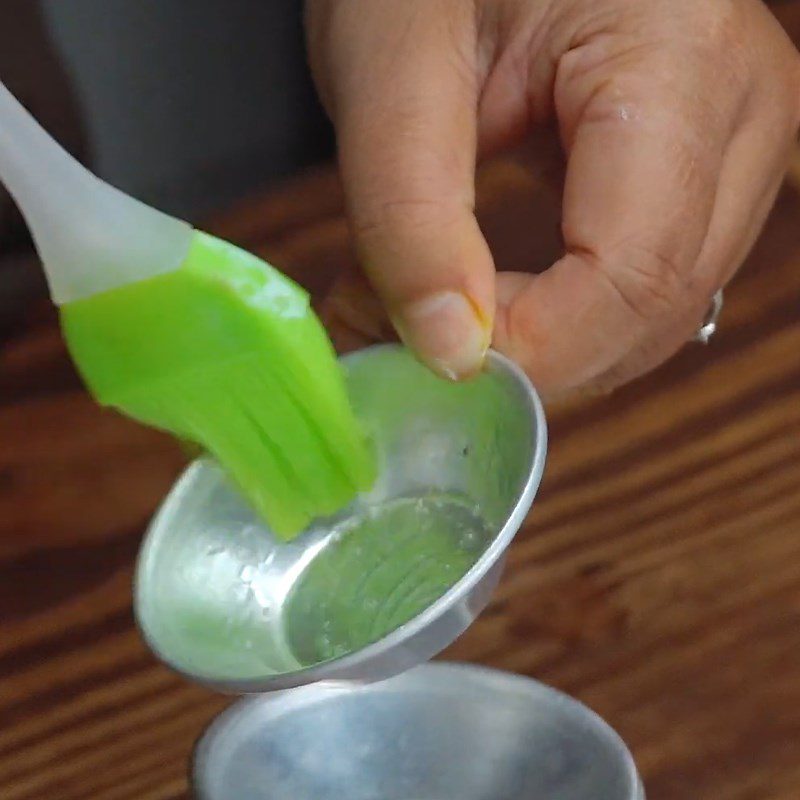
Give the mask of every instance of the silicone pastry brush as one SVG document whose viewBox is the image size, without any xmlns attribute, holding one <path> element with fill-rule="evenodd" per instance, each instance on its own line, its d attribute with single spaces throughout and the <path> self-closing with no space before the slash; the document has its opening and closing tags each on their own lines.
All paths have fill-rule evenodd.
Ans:
<svg viewBox="0 0 800 800">
<path fill-rule="evenodd" d="M 201 446 L 218 460 L 275 533 L 289 539 L 316 517 L 337 511 L 374 480 L 372 458 L 353 414 L 333 349 L 302 288 L 257 257 L 134 200 L 95 177 L 57 145 L 0 83 L 0 175 L 25 216 L 41 258 L 71 356 L 96 401 Z"/>
</svg>

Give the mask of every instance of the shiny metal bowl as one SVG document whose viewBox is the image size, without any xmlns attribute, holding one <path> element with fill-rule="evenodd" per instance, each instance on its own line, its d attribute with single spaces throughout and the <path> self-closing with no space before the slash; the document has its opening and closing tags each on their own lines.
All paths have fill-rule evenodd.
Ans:
<svg viewBox="0 0 800 800">
<path fill-rule="evenodd" d="M 455 384 L 436 378 L 401 347 L 385 344 L 343 358 L 351 399 L 375 446 L 380 474 L 374 489 L 335 518 L 320 521 L 291 543 L 280 542 L 257 519 L 211 460 L 196 461 L 179 480 L 150 526 L 140 553 L 135 582 L 135 613 L 142 633 L 157 657 L 192 679 L 226 691 L 249 692 L 288 688 L 324 680 L 372 681 L 394 675 L 431 658 L 463 632 L 486 605 L 500 576 L 507 547 L 527 514 L 539 484 L 545 462 L 546 428 L 541 402 L 523 373 L 507 359 L 491 352 L 485 372 L 467 383 Z"/>
<path fill-rule="evenodd" d="M 382 683 L 358 688 L 342 684 L 320 684 L 281 694 L 249 698 L 236 702 L 211 725 L 196 748 L 192 777 L 197 800 L 496 800 L 645 800 L 633 759 L 620 738 L 600 718 L 580 703 L 532 680 L 497 671 L 461 665 L 429 663 Z"/>
</svg>

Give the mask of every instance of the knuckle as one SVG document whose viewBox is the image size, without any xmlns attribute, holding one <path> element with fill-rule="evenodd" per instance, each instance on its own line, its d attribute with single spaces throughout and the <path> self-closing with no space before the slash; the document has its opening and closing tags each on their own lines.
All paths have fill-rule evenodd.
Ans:
<svg viewBox="0 0 800 800">
<path fill-rule="evenodd" d="M 361 240 L 378 239 L 390 241 L 403 239 L 408 237 L 423 238 L 437 236 L 441 230 L 455 223 L 464 211 L 441 200 L 420 196 L 397 196 L 370 203 L 368 209 L 355 214 L 353 223 L 355 236 Z"/>
<path fill-rule="evenodd" d="M 635 315 L 646 321 L 672 316 L 679 310 L 687 286 L 681 268 L 675 259 L 649 246 L 628 244 L 622 249 L 605 254 L 598 259 L 598 267 L 613 290 Z"/>
<path fill-rule="evenodd" d="M 702 37 L 707 46 L 714 49 L 735 43 L 743 36 L 742 25 L 743 21 L 740 12 L 740 3 L 735 0 L 717 0 L 713 3 L 697 4 L 697 11 L 700 15 L 701 21 L 705 23 Z"/>
<path fill-rule="evenodd" d="M 741 0 L 715 0 L 715 2 L 703 3 L 691 3 L 691 17 L 693 24 L 691 29 L 694 33 L 693 39 L 697 44 L 710 52 L 719 53 L 723 48 L 746 40 L 746 27 L 745 17 L 743 13 Z"/>
<path fill-rule="evenodd" d="M 740 0 L 718 0 L 713 3 L 695 3 L 692 13 L 694 20 L 688 40 L 689 52 L 682 55 L 696 58 L 706 68 L 703 73 L 713 78 L 710 82 L 718 89 L 725 88 L 735 96 L 747 91 L 752 82 L 752 31 Z"/>
</svg>

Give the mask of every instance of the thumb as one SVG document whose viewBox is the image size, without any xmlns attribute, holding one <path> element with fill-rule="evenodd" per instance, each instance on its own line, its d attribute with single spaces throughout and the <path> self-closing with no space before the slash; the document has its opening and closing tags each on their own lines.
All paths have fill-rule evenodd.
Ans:
<svg viewBox="0 0 800 800">
<path fill-rule="evenodd" d="M 337 131 L 341 167 L 352 230 L 361 265 L 403 340 L 423 361 L 440 374 L 455 380 L 478 370 L 491 338 L 494 304 L 494 270 L 491 255 L 474 216 L 477 78 L 469 53 L 474 53 L 475 29 L 470 4 L 431 3 L 427 0 L 375 0 L 367 4 L 340 4 L 328 30 L 330 49 L 329 102 Z M 358 6 L 358 17 L 349 19 L 348 12 Z"/>
</svg>

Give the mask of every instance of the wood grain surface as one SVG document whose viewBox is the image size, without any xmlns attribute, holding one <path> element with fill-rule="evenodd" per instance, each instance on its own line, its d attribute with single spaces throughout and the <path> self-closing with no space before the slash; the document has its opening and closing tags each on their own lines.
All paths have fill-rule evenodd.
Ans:
<svg viewBox="0 0 800 800">
<path fill-rule="evenodd" d="M 443 657 L 473 661 L 534 676 L 590 704 L 622 734 L 636 756 L 651 800 L 796 800 L 800 795 L 800 194 L 787 186 L 747 266 L 728 291 L 721 330 L 709 347 L 690 346 L 658 372 L 611 396 L 578 406 L 550 409 L 552 445 L 546 477 L 532 514 L 511 552 L 509 568 L 490 610 Z M 0 358 L 0 799 L 5 800 L 163 800 L 188 797 L 187 764 L 193 743 L 207 722 L 231 701 L 173 676 L 150 656 L 132 626 L 130 584 L 133 560 L 147 520 L 185 461 L 170 440 L 96 407 L 86 398 L 65 355 L 51 309 L 42 303 L 1 343 Z M 214 223 L 214 230 L 258 251 L 321 291 L 332 271 L 352 262 L 334 173 L 320 170 L 270 194 L 250 199 Z M 544 263 L 558 243 L 553 198 L 514 163 L 497 163 L 481 175 L 481 217 L 502 266 Z"/>
</svg>

